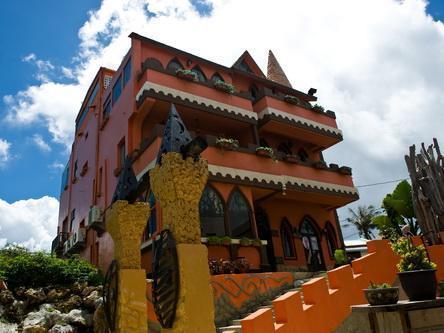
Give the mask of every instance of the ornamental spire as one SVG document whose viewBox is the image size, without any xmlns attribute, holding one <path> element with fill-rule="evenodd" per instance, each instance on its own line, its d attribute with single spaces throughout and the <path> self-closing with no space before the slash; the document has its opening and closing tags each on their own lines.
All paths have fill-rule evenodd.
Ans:
<svg viewBox="0 0 444 333">
<path fill-rule="evenodd" d="M 269 50 L 268 58 L 267 73 L 267 77 L 268 79 L 291 88 L 292 87 L 287 77 L 276 58 L 271 50 Z"/>
</svg>

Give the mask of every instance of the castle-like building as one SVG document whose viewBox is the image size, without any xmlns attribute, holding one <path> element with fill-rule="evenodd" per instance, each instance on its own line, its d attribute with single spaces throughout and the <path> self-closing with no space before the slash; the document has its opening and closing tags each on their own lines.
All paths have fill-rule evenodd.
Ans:
<svg viewBox="0 0 444 333">
<path fill-rule="evenodd" d="M 358 193 L 353 184 L 350 168 L 326 163 L 321 152 L 343 139 L 333 112 L 316 105 L 315 88 L 304 93 L 294 89 L 270 50 L 266 76 L 246 50 L 230 68 L 142 36 L 131 33 L 131 48 L 116 71 L 101 67 L 87 92 L 76 120 L 75 136 L 70 157 L 62 178 L 58 231 L 51 250 L 61 256 L 76 252 L 105 271 L 113 258 L 113 241 L 105 229 L 104 212 L 109 208 L 126 156 L 131 157 L 133 170 L 139 179 L 155 165 L 167 116 L 173 103 L 192 136 L 204 137 L 209 145 L 201 156 L 208 161 L 210 177 L 200 203 L 202 242 L 208 244 L 209 258 L 233 260 L 245 256 L 252 270 L 293 270 L 297 269 L 322 270 L 334 265 L 334 250 L 344 246 L 336 209 L 358 199 Z M 143 198 L 151 204 L 152 213 L 142 237 L 142 266 L 151 272 L 152 241 L 162 228 L 162 213 L 153 194 L 149 190 Z"/>
</svg>

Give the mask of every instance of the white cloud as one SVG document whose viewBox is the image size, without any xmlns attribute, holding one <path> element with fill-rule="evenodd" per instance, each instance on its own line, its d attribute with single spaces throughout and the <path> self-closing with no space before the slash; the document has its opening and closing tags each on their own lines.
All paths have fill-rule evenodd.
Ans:
<svg viewBox="0 0 444 333">
<path fill-rule="evenodd" d="M 6 140 L 0 138 L 0 167 L 4 166 L 11 158 L 10 152 L 11 144 Z"/>
<path fill-rule="evenodd" d="M 51 151 L 51 147 L 49 145 L 43 138 L 40 134 L 34 134 L 32 137 L 32 141 L 41 151 L 45 152 L 49 152 Z"/>
<path fill-rule="evenodd" d="M 32 250 L 50 250 L 52 241 L 56 234 L 59 202 L 53 197 L 44 196 L 44 197 L 37 199 L 22 200 L 10 203 L 0 199 L 0 247 L 7 242 L 20 244 L 27 247 Z"/>
<path fill-rule="evenodd" d="M 343 129 L 345 141 L 325 152 L 327 162 L 336 162 L 353 166 L 356 184 L 363 184 L 404 177 L 407 173 L 402 159 L 411 143 L 430 142 L 433 136 L 443 139 L 440 133 L 444 122 L 442 84 L 444 73 L 444 25 L 426 15 L 426 0 L 345 0 L 341 1 L 311 0 L 282 0 L 271 3 L 263 1 L 218 0 L 208 1 L 214 9 L 210 16 L 200 16 L 189 2 L 178 0 L 130 0 L 121 1 L 103 0 L 100 9 L 91 12 L 88 20 L 79 31 L 80 45 L 75 64 L 67 73 L 76 78 L 70 85 L 49 80 L 28 88 L 12 96 L 5 96 L 4 101 L 10 108 L 8 119 L 24 125 L 43 120 L 56 142 L 62 143 L 69 147 L 73 136 L 74 120 L 87 87 L 100 66 L 116 68 L 131 45 L 127 34 L 133 31 L 226 65 L 231 65 L 246 48 L 265 70 L 267 50 L 272 48 L 295 88 L 304 91 L 316 86 L 321 104 L 337 112 L 339 126 Z M 378 204 L 383 195 L 393 189 L 391 185 L 386 187 L 370 188 L 361 191 L 362 203 Z M 34 54 L 29 61 L 38 61 Z"/>
<path fill-rule="evenodd" d="M 50 168 L 53 169 L 60 171 L 60 170 L 64 170 L 65 166 L 64 164 L 56 161 L 49 165 Z"/>
</svg>

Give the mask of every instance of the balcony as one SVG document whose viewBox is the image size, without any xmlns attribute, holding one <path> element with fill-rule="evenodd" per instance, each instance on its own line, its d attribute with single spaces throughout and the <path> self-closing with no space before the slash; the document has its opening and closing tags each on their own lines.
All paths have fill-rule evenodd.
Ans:
<svg viewBox="0 0 444 333">
<path fill-rule="evenodd" d="M 67 233 L 62 232 L 58 233 L 54 239 L 53 238 L 51 249 L 51 253 L 56 254 L 61 254 L 63 251 L 63 246 L 66 241 L 67 240 L 69 235 L 68 233 Z"/>
<path fill-rule="evenodd" d="M 328 207 L 339 207 L 358 199 L 358 193 L 353 184 L 351 169 L 333 164 L 327 166 L 323 161 L 310 161 L 304 162 L 292 160 L 280 153 L 275 152 L 273 158 L 256 154 L 256 146 L 240 147 L 235 150 L 224 149 L 217 144 L 216 137 L 208 135 L 207 139 L 209 146 L 201 156 L 209 162 L 210 180 L 222 182 L 248 185 L 257 189 L 253 191 L 254 201 L 272 192 L 287 199 L 319 203 L 323 203 Z M 144 149 L 139 150 L 133 162 L 134 170 L 139 177 L 154 166 L 161 141 L 160 128 L 155 136 L 144 144 Z"/>
<path fill-rule="evenodd" d="M 257 115 L 253 110 L 249 96 L 237 93 L 231 94 L 220 91 L 214 88 L 210 82 L 192 82 L 178 78 L 173 74 L 161 68 L 148 65 L 143 73 L 139 78 L 139 88 L 136 98 L 138 109 L 143 108 L 150 103 L 150 99 L 162 100 L 171 103 L 217 115 L 232 119 L 245 121 L 252 124 L 256 124 L 258 119 Z"/>
<path fill-rule="evenodd" d="M 86 228 L 82 227 L 81 227 L 68 238 L 65 242 L 63 246 L 63 252 L 64 254 L 73 253 L 77 253 L 84 249 L 86 245 Z"/>
<path fill-rule="evenodd" d="M 285 132 L 285 136 L 312 144 L 318 150 L 322 150 L 342 141 L 342 132 L 337 127 L 335 116 L 332 111 L 323 112 L 314 110 L 309 108 L 309 104 L 302 102 L 295 104 L 288 102 L 284 96 L 274 95 L 266 90 L 264 90 L 258 100 L 254 105 L 254 110 L 258 115 L 259 132 L 267 132 L 281 135 Z"/>
</svg>

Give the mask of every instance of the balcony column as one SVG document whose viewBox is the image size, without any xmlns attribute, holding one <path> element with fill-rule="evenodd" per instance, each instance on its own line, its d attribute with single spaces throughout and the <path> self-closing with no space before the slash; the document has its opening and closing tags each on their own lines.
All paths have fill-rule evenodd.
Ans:
<svg viewBox="0 0 444 333">
<path fill-rule="evenodd" d="M 106 213 L 106 228 L 113 239 L 114 243 L 114 256 L 119 265 L 118 276 L 118 290 L 116 318 L 116 323 L 114 333 L 147 333 L 146 286 L 146 273 L 144 269 L 141 269 L 141 255 L 140 251 L 141 237 L 150 213 L 149 204 L 141 202 L 130 204 L 126 201 L 116 201 Z"/>
<path fill-rule="evenodd" d="M 203 160 L 195 161 L 191 158 L 183 159 L 180 153 L 168 152 L 162 156 L 162 163 L 150 171 L 152 189 L 162 210 L 163 227 L 170 230 L 175 240 L 178 258 L 180 282 L 179 298 L 176 311 L 176 316 L 172 329 L 162 329 L 162 332 L 179 333 L 204 333 L 215 332 L 214 319 L 214 308 L 212 291 L 210 285 L 210 279 L 208 263 L 208 251 L 206 246 L 201 243 L 201 236 L 199 212 L 199 202 L 208 178 L 208 169 L 207 162 Z"/>
</svg>

